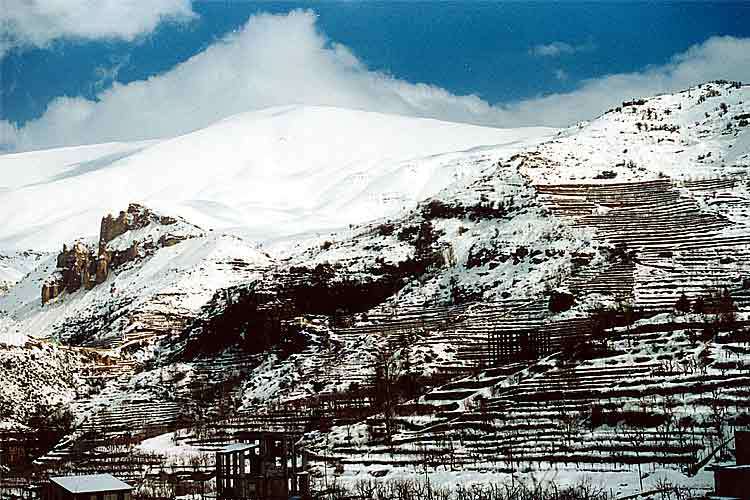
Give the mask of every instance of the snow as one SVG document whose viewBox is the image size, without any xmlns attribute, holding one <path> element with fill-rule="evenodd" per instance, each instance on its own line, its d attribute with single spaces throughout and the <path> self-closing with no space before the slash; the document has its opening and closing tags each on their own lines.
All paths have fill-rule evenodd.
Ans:
<svg viewBox="0 0 750 500">
<path fill-rule="evenodd" d="M 243 451 L 255 448 L 259 445 L 255 444 L 252 444 L 237 443 L 230 445 L 226 446 L 221 449 L 220 452 L 225 453 L 229 453 L 234 452 Z"/>
<path fill-rule="evenodd" d="M 729 88 L 722 84 L 709 83 L 675 94 L 668 94 L 647 99 L 641 104 L 622 107 L 621 111 L 611 110 L 595 120 L 559 132 L 554 140 L 542 144 L 537 150 L 537 159 L 524 162 L 523 171 L 537 184 L 612 183 L 651 180 L 668 177 L 678 180 L 713 178 L 745 173 L 750 159 L 750 135 L 742 132 L 735 117 L 750 112 L 749 87 Z M 616 173 L 616 177 L 609 179 L 597 178 L 605 171 Z M 722 103 L 727 106 L 726 114 L 720 109 Z M 731 130 L 726 130 L 729 123 L 735 127 Z"/>
<path fill-rule="evenodd" d="M 0 254 L 0 296 L 5 293 L 35 267 L 36 267 L 45 256 L 43 252 L 27 251 L 18 251 L 7 254 Z"/>
<path fill-rule="evenodd" d="M 532 485 L 537 484 L 541 486 L 552 484 L 559 488 L 576 485 L 585 482 L 596 488 L 601 488 L 619 498 L 638 494 L 642 492 L 657 491 L 660 485 L 670 483 L 705 493 L 711 490 L 713 485 L 713 475 L 703 470 L 691 478 L 675 470 L 656 465 L 643 479 L 643 491 L 640 487 L 637 466 L 597 470 L 592 466 L 581 468 L 556 464 L 552 467 L 521 471 L 512 474 L 505 472 L 493 472 L 491 464 L 478 464 L 474 467 L 461 470 L 443 470 L 428 468 L 426 472 L 422 466 L 397 467 L 386 465 L 357 466 L 353 467 L 346 465 L 344 473 L 334 477 L 339 483 L 350 486 L 361 480 L 387 481 L 428 479 L 432 487 L 453 488 L 461 486 L 469 488 L 473 485 L 510 484 L 514 481 Z M 378 480 L 371 473 L 376 471 L 388 473 Z"/>
<path fill-rule="evenodd" d="M 86 172 L 101 167 L 135 153 L 158 141 L 141 141 L 129 143 L 107 143 L 91 145 L 51 149 L 36 151 L 31 155 L 23 153 L 6 154 L 2 156 L 3 174 L 0 183 L 0 192 L 73 176 L 80 175 Z"/>
<path fill-rule="evenodd" d="M 454 180 L 453 153 L 484 145 L 501 144 L 515 149 L 538 141 L 555 131 L 545 128 L 498 129 L 329 107 L 285 106 L 236 115 L 196 132 L 158 142 L 88 146 L 0 156 L 0 169 L 3 173 L 0 195 L 0 249 L 57 248 L 65 241 L 93 235 L 103 214 L 118 211 L 134 201 L 172 215 L 182 216 L 203 228 L 221 230 L 264 241 L 301 233 L 313 233 L 377 218 L 437 192 Z"/>
<path fill-rule="evenodd" d="M 175 438 L 175 432 L 170 432 L 151 438 L 145 440 L 135 447 L 140 451 L 153 453 L 174 458 L 186 458 L 202 456 L 206 453 L 197 448 L 183 443 L 177 444 Z"/>
</svg>

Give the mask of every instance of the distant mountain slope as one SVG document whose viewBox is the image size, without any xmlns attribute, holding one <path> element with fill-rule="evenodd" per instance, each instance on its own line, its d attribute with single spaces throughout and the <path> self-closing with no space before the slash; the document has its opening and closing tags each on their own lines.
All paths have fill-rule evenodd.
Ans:
<svg viewBox="0 0 750 500">
<path fill-rule="evenodd" d="M 170 214 L 183 216 L 196 224 L 262 240 L 341 227 L 393 213 L 431 195 L 452 182 L 456 173 L 455 156 L 434 156 L 484 145 L 506 144 L 515 149 L 553 133 L 552 128 L 497 129 L 338 108 L 287 106 L 233 116 L 199 131 L 160 142 L 90 146 L 0 156 L 0 171 L 10 172 L 0 191 L 0 248 L 56 248 L 61 242 L 90 234 L 103 213 L 111 212 L 136 201 Z"/>
<path fill-rule="evenodd" d="M 560 132 L 558 138 L 530 151 L 533 155 L 522 155 L 522 171 L 537 184 L 616 183 L 671 178 L 678 182 L 717 177 L 747 176 L 750 163 L 750 150 L 748 86 L 725 82 L 704 84 L 676 93 L 627 101 L 589 123 L 582 123 Z"/>
</svg>

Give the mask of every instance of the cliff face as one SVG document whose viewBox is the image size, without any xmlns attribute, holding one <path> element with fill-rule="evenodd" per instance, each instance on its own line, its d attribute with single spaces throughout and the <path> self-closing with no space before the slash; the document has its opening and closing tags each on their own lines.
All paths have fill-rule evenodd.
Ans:
<svg viewBox="0 0 750 500">
<path fill-rule="evenodd" d="M 102 218 L 98 243 L 96 248 L 81 242 L 76 242 L 71 246 L 64 245 L 57 258 L 57 271 L 42 285 L 41 296 L 43 305 L 58 296 L 64 291 L 71 293 L 83 287 L 88 290 L 105 281 L 111 271 L 130 261 L 153 254 L 156 249 L 173 245 L 185 239 L 186 235 L 162 233 L 155 242 L 151 235 L 144 236 L 142 240 L 133 239 L 117 245 L 111 245 L 115 240 L 129 232 L 144 229 L 151 225 L 172 226 L 179 221 L 173 217 L 158 215 L 147 208 L 132 202 L 126 211 L 121 211 L 116 218 L 109 214 Z"/>
<path fill-rule="evenodd" d="M 126 211 L 121 211 L 116 218 L 109 214 L 102 218 L 100 229 L 99 246 L 100 253 L 105 252 L 107 243 L 131 230 L 142 229 L 152 223 L 156 223 L 164 226 L 168 226 L 177 223 L 177 219 L 170 217 L 156 214 L 147 208 L 135 203 L 131 203 Z"/>
</svg>

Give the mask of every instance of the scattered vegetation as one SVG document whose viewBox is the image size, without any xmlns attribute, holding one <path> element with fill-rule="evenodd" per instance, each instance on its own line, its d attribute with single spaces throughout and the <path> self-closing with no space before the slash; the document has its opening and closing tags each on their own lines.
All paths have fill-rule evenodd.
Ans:
<svg viewBox="0 0 750 500">
<path fill-rule="evenodd" d="M 413 480 L 365 480 L 359 481 L 348 487 L 334 483 L 324 497 L 331 500 L 349 500 L 353 498 L 364 500 L 608 500 L 612 498 L 607 490 L 588 481 L 583 481 L 571 486 L 562 486 L 553 481 L 546 482 L 521 481 L 517 480 L 500 483 L 495 482 L 467 485 L 459 484 L 455 487 L 433 486 L 428 479 L 417 479 Z"/>
</svg>

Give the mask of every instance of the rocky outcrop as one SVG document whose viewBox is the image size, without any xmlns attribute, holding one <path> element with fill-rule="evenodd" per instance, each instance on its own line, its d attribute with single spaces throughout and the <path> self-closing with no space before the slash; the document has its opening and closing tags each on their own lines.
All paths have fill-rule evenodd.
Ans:
<svg viewBox="0 0 750 500">
<path fill-rule="evenodd" d="M 92 287 L 96 272 L 96 259 L 89 248 L 77 241 L 69 250 L 65 245 L 62 252 L 58 255 L 57 264 L 57 268 L 62 271 L 63 281 L 66 291 L 73 292 L 84 286 L 88 289 Z"/>
<path fill-rule="evenodd" d="M 105 250 L 108 243 L 129 231 L 144 228 L 153 222 L 165 226 L 174 224 L 178 221 L 175 218 L 156 214 L 144 206 L 135 203 L 131 203 L 126 211 L 121 211 L 116 218 L 109 214 L 101 219 L 99 244 L 100 252 Z"/>
<path fill-rule="evenodd" d="M 59 295 L 64 287 L 61 277 L 56 275 L 43 284 L 41 294 L 42 306 Z"/>
<path fill-rule="evenodd" d="M 70 247 L 64 245 L 57 258 L 57 271 L 43 284 L 41 292 L 42 306 L 65 291 L 71 293 L 83 288 L 88 290 L 104 282 L 113 270 L 140 257 L 151 255 L 159 248 L 175 245 L 189 236 L 178 234 L 161 234 L 156 242 L 148 238 L 144 241 L 133 240 L 127 245 L 109 245 L 119 237 L 129 232 L 145 228 L 152 224 L 163 226 L 171 226 L 179 221 L 174 218 L 156 214 L 142 205 L 131 203 L 126 211 L 121 211 L 116 218 L 110 214 L 102 218 L 97 249 L 77 241 Z"/>
<path fill-rule="evenodd" d="M 99 253 L 81 242 L 77 242 L 71 247 L 64 246 L 57 258 L 57 271 L 42 285 L 42 304 L 45 304 L 59 295 L 64 291 L 72 293 L 83 287 L 88 290 L 105 281 L 111 269 L 112 253 L 101 246 Z M 129 251 L 125 254 L 133 255 L 134 251 Z M 128 259 L 118 259 L 123 262 Z M 137 247 L 134 242 L 133 247 Z"/>
</svg>

